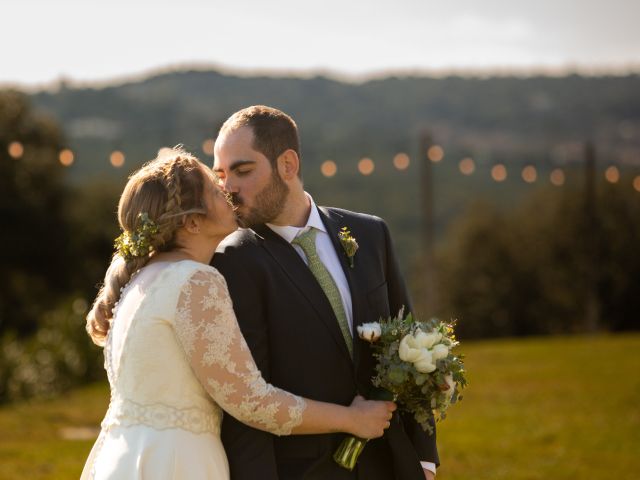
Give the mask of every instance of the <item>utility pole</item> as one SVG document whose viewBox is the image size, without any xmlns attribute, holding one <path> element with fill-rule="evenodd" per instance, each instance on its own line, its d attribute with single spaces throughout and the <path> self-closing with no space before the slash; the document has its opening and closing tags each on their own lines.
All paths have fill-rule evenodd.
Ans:
<svg viewBox="0 0 640 480">
<path fill-rule="evenodd" d="M 420 136 L 420 148 L 418 157 L 421 165 L 421 181 L 420 188 L 421 192 L 422 210 L 421 228 L 422 232 L 422 246 L 424 262 L 424 291 L 426 315 L 431 316 L 436 312 L 437 305 L 436 292 L 436 279 L 434 249 L 434 186 L 432 168 L 432 163 L 428 156 L 429 149 L 433 144 L 431 136 L 427 131 L 423 131 Z"/>
<path fill-rule="evenodd" d="M 585 163 L 585 227 L 584 238 L 586 250 L 586 289 L 584 329 L 589 332 L 597 332 L 600 321 L 600 305 L 598 291 L 598 256 L 600 243 L 599 227 L 597 217 L 596 200 L 596 159 L 595 148 L 591 142 L 587 142 L 584 147 Z"/>
</svg>

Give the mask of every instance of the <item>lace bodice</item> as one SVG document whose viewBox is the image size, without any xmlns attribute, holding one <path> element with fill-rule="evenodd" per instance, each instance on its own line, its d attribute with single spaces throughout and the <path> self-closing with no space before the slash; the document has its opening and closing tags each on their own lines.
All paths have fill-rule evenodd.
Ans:
<svg viewBox="0 0 640 480">
<path fill-rule="evenodd" d="M 112 425 L 147 425 L 157 429 L 180 428 L 198 433 L 207 432 L 218 433 L 223 409 L 239 420 L 249 425 L 278 435 L 289 434 L 292 428 L 301 423 L 305 404 L 304 399 L 272 386 L 263 379 L 240 332 L 224 278 L 212 267 L 192 261 L 156 264 L 144 268 L 124 290 L 116 311 L 105 349 L 105 363 L 112 391 L 111 403 L 102 427 L 107 429 Z"/>
</svg>

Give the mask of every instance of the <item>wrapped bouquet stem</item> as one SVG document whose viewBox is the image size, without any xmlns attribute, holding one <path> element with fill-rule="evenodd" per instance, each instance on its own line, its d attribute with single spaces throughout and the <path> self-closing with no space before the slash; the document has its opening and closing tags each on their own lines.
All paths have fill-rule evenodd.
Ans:
<svg viewBox="0 0 640 480">
<path fill-rule="evenodd" d="M 452 350 L 459 345 L 454 334 L 454 322 L 447 323 L 434 319 L 424 322 L 416 320 L 410 313 L 405 317 L 402 309 L 397 316 L 358 327 L 360 338 L 371 342 L 377 362 L 375 375 L 371 381 L 376 388 L 370 399 L 392 400 L 398 403 L 399 410 L 410 413 L 426 432 L 433 434 L 431 423 L 445 418 L 447 408 L 461 399 L 460 391 L 466 386 L 463 355 L 456 355 Z M 356 437 L 351 436 L 345 438 L 334 455 L 334 460 L 342 467 L 352 471 L 367 441 Z"/>
<path fill-rule="evenodd" d="M 359 457 L 369 439 L 366 439 L 354 436 L 348 436 L 343 440 L 333 456 L 334 460 L 341 466 L 349 470 L 353 470 Z M 375 400 L 396 401 L 396 397 L 390 392 L 386 390 L 378 388 L 374 388 L 369 397 L 370 400 Z"/>
</svg>

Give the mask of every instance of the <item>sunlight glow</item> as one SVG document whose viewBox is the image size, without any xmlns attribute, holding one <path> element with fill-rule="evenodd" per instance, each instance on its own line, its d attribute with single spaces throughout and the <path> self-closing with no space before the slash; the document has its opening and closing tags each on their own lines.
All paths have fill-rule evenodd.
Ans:
<svg viewBox="0 0 640 480">
<path fill-rule="evenodd" d="M 475 170 L 475 164 L 474 160 L 470 157 L 467 157 L 462 159 L 459 163 L 459 169 L 462 174 L 467 175 L 471 175 Z"/>
<path fill-rule="evenodd" d="M 374 170 L 375 166 L 373 160 L 370 159 L 365 157 L 360 160 L 358 164 L 358 169 L 361 174 L 366 176 L 371 174 Z"/>
<path fill-rule="evenodd" d="M 506 180 L 507 176 L 507 172 L 506 167 L 502 164 L 497 164 L 492 167 L 491 174 L 492 177 L 495 181 L 500 182 Z"/>
<path fill-rule="evenodd" d="M 68 167 L 72 165 L 74 161 L 74 156 L 73 152 L 69 149 L 63 149 L 59 154 L 59 161 L 63 166 Z"/>
<path fill-rule="evenodd" d="M 202 146 L 202 150 L 206 155 L 210 156 L 214 156 L 214 145 L 215 143 L 213 139 L 208 139 L 203 142 Z"/>
<path fill-rule="evenodd" d="M 399 153 L 394 156 L 393 161 L 394 167 L 398 170 L 405 170 L 409 167 L 410 163 L 410 159 L 409 156 L 405 153 Z"/>
<path fill-rule="evenodd" d="M 537 171 L 534 165 L 528 165 L 523 168 L 522 173 L 522 177 L 525 182 L 530 183 L 534 183 L 537 179 Z"/>
<path fill-rule="evenodd" d="M 321 173 L 326 177 L 332 177 L 336 174 L 337 170 L 337 166 L 335 162 L 331 160 L 327 160 L 321 164 Z"/>
<path fill-rule="evenodd" d="M 618 182 L 620 178 L 620 174 L 618 168 L 615 166 L 610 166 L 606 169 L 605 173 L 605 177 L 608 182 L 612 183 L 616 183 Z"/>
<path fill-rule="evenodd" d="M 115 150 L 117 151 L 112 152 L 110 156 L 110 162 L 113 167 L 118 168 L 122 167 L 123 166 L 125 161 L 125 157 L 123 153 L 119 151 Z"/>
<path fill-rule="evenodd" d="M 24 152 L 24 148 L 22 144 L 20 142 L 14 141 L 9 144 L 8 148 L 8 152 L 11 157 L 15 159 L 17 159 L 21 158 Z"/>
<path fill-rule="evenodd" d="M 440 162 L 444 157 L 444 151 L 442 147 L 438 145 L 434 145 L 429 148 L 427 152 L 427 156 L 429 160 L 435 163 Z"/>
<path fill-rule="evenodd" d="M 560 186 L 564 185 L 565 181 L 565 175 L 563 170 L 559 168 L 555 168 L 551 173 L 550 176 L 550 180 L 552 184 L 556 186 Z"/>
</svg>

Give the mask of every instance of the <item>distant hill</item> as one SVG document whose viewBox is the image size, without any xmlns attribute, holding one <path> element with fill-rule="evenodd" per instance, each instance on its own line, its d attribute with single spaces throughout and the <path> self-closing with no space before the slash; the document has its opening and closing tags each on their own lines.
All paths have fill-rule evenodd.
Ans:
<svg viewBox="0 0 640 480">
<path fill-rule="evenodd" d="M 210 71 L 184 71 L 159 75 L 148 79 L 101 88 L 72 88 L 63 85 L 57 92 L 41 92 L 30 95 L 35 106 L 56 118 L 62 125 L 77 159 L 69 172 L 70 181 L 81 182 L 92 177 L 122 182 L 131 169 L 154 157 L 159 147 L 181 143 L 209 163 L 213 160 L 202 152 L 203 141 L 214 136 L 221 122 L 238 109 L 253 104 L 268 104 L 288 112 L 298 123 L 301 133 L 305 179 L 309 191 L 321 202 L 371 212 L 387 218 L 402 248 L 405 262 L 418 250 L 419 197 L 418 137 L 426 129 L 445 150 L 444 161 L 434 165 L 436 216 L 440 229 L 470 200 L 480 196 L 511 200 L 537 187 L 523 183 L 518 172 L 526 162 L 537 166 L 543 183 L 548 183 L 547 174 L 554 165 L 580 164 L 582 140 L 595 141 L 601 165 L 612 162 L 631 168 L 640 165 L 640 75 L 617 77 L 552 77 L 444 78 L 394 77 L 358 83 L 346 83 L 322 77 L 309 78 L 241 77 Z M 507 181 L 497 185 L 489 176 L 489 167 L 496 162 L 505 162 L 510 175 Z M 390 161 L 397 152 L 409 153 L 412 163 L 407 171 L 396 171 Z M 377 164 L 372 176 L 364 177 L 357 173 L 357 161 L 367 155 Z M 469 155 L 476 161 L 476 172 L 467 178 L 458 171 L 458 160 Z M 328 158 L 337 162 L 339 170 L 334 178 L 321 177 L 319 165 Z M 107 161 L 112 150 L 125 152 L 125 168 L 115 169 Z"/>
<path fill-rule="evenodd" d="M 292 115 L 300 125 L 306 164 L 312 168 L 328 157 L 345 162 L 362 156 L 389 155 L 399 150 L 414 153 L 417 133 L 424 128 L 431 129 L 437 140 L 457 150 L 494 157 L 507 155 L 548 153 L 559 145 L 590 138 L 596 139 L 608 152 L 632 136 L 638 147 L 640 123 L 640 76 L 610 77 L 459 78 L 390 78 L 357 84 L 345 83 L 321 77 L 311 78 L 237 77 L 210 71 L 187 71 L 164 74 L 137 82 L 97 89 L 63 87 L 56 93 L 41 92 L 31 96 L 36 106 L 49 112 L 61 122 L 68 133 L 71 146 L 79 153 L 73 175 L 81 177 L 98 172 L 113 171 L 104 159 L 112 149 L 124 150 L 132 165 L 152 157 L 159 146 L 183 143 L 199 153 L 202 141 L 213 136 L 219 124 L 233 112 L 247 105 L 262 103 L 280 108 Z"/>
</svg>

